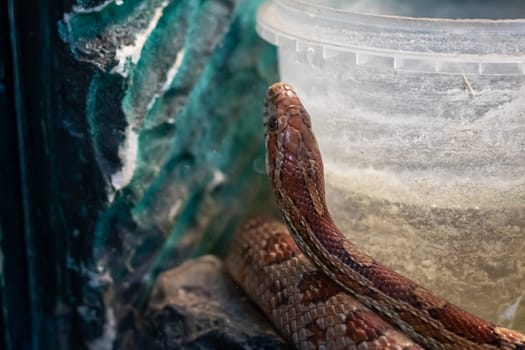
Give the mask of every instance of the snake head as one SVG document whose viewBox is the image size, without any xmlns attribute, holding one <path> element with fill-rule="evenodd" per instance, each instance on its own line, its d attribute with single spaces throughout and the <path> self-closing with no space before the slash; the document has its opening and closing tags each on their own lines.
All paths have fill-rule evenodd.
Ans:
<svg viewBox="0 0 525 350">
<path fill-rule="evenodd" d="M 267 151 L 267 169 L 270 176 L 283 165 L 283 160 L 295 161 L 298 159 L 302 133 L 307 132 L 311 133 L 311 122 L 309 116 L 294 90 L 289 84 L 279 82 L 274 84 L 269 87 L 265 102 L 264 122 Z"/>
<path fill-rule="evenodd" d="M 278 200 L 284 197 L 293 198 L 294 193 L 285 194 L 289 191 L 294 192 L 295 186 L 302 186 L 318 193 L 312 200 L 320 207 L 322 202 L 321 198 L 324 193 L 324 182 L 322 161 L 319 149 L 313 131 L 310 117 L 293 88 L 288 84 L 280 82 L 274 84 L 269 87 L 265 102 L 264 122 L 267 148 L 266 157 L 268 175 L 271 179 L 273 188 Z"/>
</svg>

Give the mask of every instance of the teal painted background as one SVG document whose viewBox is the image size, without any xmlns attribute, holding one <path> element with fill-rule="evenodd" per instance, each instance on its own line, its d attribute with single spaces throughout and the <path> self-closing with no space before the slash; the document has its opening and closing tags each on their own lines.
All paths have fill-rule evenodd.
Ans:
<svg viewBox="0 0 525 350">
<path fill-rule="evenodd" d="M 1 121 L 7 145 L 0 154 L 5 164 L 0 232 L 2 236 L 2 302 L 4 331 L 0 340 L 9 349 L 87 348 L 89 344 L 111 345 L 121 331 L 132 324 L 135 313 L 141 310 L 157 274 L 189 258 L 212 252 L 220 255 L 241 218 L 254 213 L 271 215 L 275 210 L 265 173 L 262 116 L 263 100 L 267 86 L 278 78 L 275 49 L 255 34 L 255 11 L 261 1 L 193 0 L 58 1 L 54 0 L 45 6 L 37 2 L 32 11 L 25 11 L 22 4 L 9 0 L 1 38 L 9 48 L 2 57 L 0 108 L 13 118 Z"/>
</svg>

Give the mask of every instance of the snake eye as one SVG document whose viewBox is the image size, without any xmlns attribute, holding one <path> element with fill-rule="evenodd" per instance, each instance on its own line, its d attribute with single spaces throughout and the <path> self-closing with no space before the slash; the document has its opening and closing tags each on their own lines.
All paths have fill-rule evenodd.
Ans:
<svg viewBox="0 0 525 350">
<path fill-rule="evenodd" d="M 277 119 L 275 117 L 271 117 L 268 122 L 268 126 L 269 130 L 274 131 L 277 129 L 278 125 Z"/>
</svg>

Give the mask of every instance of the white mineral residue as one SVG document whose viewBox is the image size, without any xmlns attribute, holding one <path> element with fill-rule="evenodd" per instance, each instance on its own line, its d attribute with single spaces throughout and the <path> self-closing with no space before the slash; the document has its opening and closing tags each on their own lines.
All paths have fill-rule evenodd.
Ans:
<svg viewBox="0 0 525 350">
<path fill-rule="evenodd" d="M 185 54 L 185 50 L 181 49 L 177 54 L 174 62 L 166 74 L 165 80 L 163 85 L 161 89 L 161 93 L 167 91 L 170 87 L 175 77 L 178 72 L 184 58 Z M 153 107 L 160 96 L 161 96 L 159 92 L 156 92 L 150 101 L 147 106 L 147 112 Z"/>
<path fill-rule="evenodd" d="M 167 91 L 170 87 L 171 83 L 176 75 L 182 63 L 183 59 L 185 55 L 185 51 L 186 50 L 182 49 L 177 53 L 175 61 L 168 71 L 166 75 L 165 83 L 164 84 L 162 88 L 162 91 Z"/>
<path fill-rule="evenodd" d="M 136 64 L 140 58 L 142 50 L 148 37 L 155 28 L 162 15 L 164 8 L 168 5 L 168 1 L 163 1 L 158 8 L 156 8 L 148 26 L 141 32 L 135 34 L 135 40 L 133 44 L 125 46 L 120 46 L 115 53 L 115 58 L 119 63 L 112 69 L 112 73 L 118 73 L 125 77 L 129 74 L 129 70 L 127 67 L 128 64 Z"/>
<path fill-rule="evenodd" d="M 96 6 L 92 7 L 88 7 L 86 8 L 82 6 L 78 5 L 74 5 L 72 9 L 73 9 L 73 12 L 80 13 L 88 13 L 99 12 L 112 3 L 113 3 L 113 0 L 108 0 Z"/>
<path fill-rule="evenodd" d="M 125 133 L 125 137 L 124 141 L 119 148 L 119 156 L 123 165 L 122 165 L 121 169 L 112 175 L 111 180 L 113 186 L 115 190 L 120 190 L 128 184 L 132 177 L 136 167 L 136 163 L 138 151 L 138 135 L 135 130 L 131 126 L 127 126 Z"/>
</svg>

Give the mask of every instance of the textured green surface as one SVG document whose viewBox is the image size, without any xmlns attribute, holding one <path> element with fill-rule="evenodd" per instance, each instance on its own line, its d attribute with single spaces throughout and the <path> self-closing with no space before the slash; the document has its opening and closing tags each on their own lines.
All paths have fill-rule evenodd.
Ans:
<svg viewBox="0 0 525 350">
<path fill-rule="evenodd" d="M 242 218 L 250 213 L 267 213 L 275 211 L 265 174 L 262 121 L 262 102 L 267 86 L 277 79 L 275 50 L 258 38 L 254 30 L 255 11 L 260 1 L 147 1 L 131 0 L 118 6 L 114 3 L 96 10 L 70 14 L 61 26 L 61 34 L 78 60 L 88 62 L 97 68 L 90 82 L 86 105 L 86 112 L 96 161 L 105 180 L 108 198 L 107 208 L 101 209 L 95 233 L 94 254 L 96 288 L 92 292 L 105 306 L 97 312 L 104 315 L 103 309 L 112 306 L 118 321 L 126 316 L 132 308 L 141 306 L 157 273 L 189 257 L 223 249 L 229 236 Z M 138 48 L 139 53 L 127 58 L 124 65 L 116 52 L 126 46 Z M 99 341 L 112 339 L 102 328 L 103 316 L 98 324 Z M 117 178 L 123 168 L 128 170 L 128 176 Z"/>
</svg>

